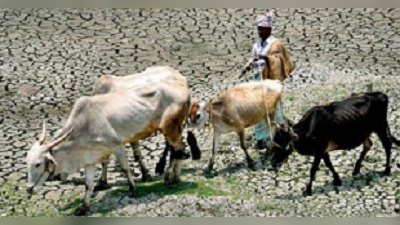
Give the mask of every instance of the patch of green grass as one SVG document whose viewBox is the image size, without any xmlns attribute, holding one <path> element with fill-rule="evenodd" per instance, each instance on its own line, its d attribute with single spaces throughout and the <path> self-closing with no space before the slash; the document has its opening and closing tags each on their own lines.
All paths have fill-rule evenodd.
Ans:
<svg viewBox="0 0 400 225">
<path fill-rule="evenodd" d="M 288 95 L 286 96 L 288 101 L 294 101 L 295 99 L 294 95 Z"/>
<path fill-rule="evenodd" d="M 258 210 L 263 211 L 268 211 L 275 210 L 276 208 L 276 206 L 275 205 L 265 204 L 258 204 L 257 207 Z"/>
<path fill-rule="evenodd" d="M 228 139 L 229 138 L 224 138 L 221 143 L 222 146 L 225 147 L 226 147 L 226 146 L 231 144 L 232 140 Z"/>
<path fill-rule="evenodd" d="M 251 158 L 254 160 L 260 160 L 260 155 L 258 151 L 255 151 L 251 153 Z"/>
<path fill-rule="evenodd" d="M 228 185 L 229 184 L 235 184 L 236 182 L 236 178 L 234 177 L 227 177 L 225 178 Z"/>
<path fill-rule="evenodd" d="M 290 176 L 289 172 L 287 172 L 283 170 L 281 171 L 279 171 L 279 176 L 282 177 L 290 177 Z"/>
<path fill-rule="evenodd" d="M 270 211 L 281 212 L 283 211 L 283 209 L 276 205 L 272 204 L 267 204 L 261 203 L 257 205 L 257 209 L 262 212 Z"/>
<path fill-rule="evenodd" d="M 215 189 L 214 182 L 209 180 L 205 181 L 198 181 L 197 183 L 189 182 L 182 182 L 177 186 L 170 188 L 164 186 L 164 182 L 160 181 L 149 183 L 139 183 L 137 187 L 136 198 L 139 198 L 147 196 L 151 194 L 155 194 L 159 196 L 172 195 L 194 195 L 207 197 L 212 196 L 225 196 L 228 194 L 223 191 Z M 108 192 L 112 195 L 119 196 L 126 196 L 128 190 L 127 186 L 114 190 Z"/>
</svg>

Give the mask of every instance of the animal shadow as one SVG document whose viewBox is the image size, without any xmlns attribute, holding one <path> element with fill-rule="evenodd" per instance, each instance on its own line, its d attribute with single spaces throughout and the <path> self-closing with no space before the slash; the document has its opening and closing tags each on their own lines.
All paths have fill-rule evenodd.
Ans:
<svg viewBox="0 0 400 225">
<path fill-rule="evenodd" d="M 325 183 L 325 185 L 321 186 L 313 186 L 313 196 L 317 196 L 323 194 L 328 194 L 331 190 L 338 194 L 342 191 L 359 190 L 364 187 L 369 186 L 373 186 L 378 183 L 384 179 L 388 177 L 383 174 L 383 172 L 376 172 L 373 171 L 355 176 L 342 177 L 342 181 L 343 185 L 338 187 L 333 185 L 333 179 L 329 182 Z M 293 200 L 305 198 L 300 192 L 299 195 L 290 194 L 286 195 L 277 196 L 276 199 L 291 199 Z M 392 173 L 391 177 L 392 176 L 396 176 L 397 173 Z"/>
<path fill-rule="evenodd" d="M 156 201 L 164 196 L 173 195 L 184 193 L 190 190 L 198 188 L 197 184 L 193 182 L 182 182 L 178 185 L 172 188 L 165 187 L 163 181 L 158 181 L 150 183 L 137 183 L 136 197 L 128 199 L 133 204 L 138 204 L 144 202 L 147 204 Z M 105 214 L 109 212 L 113 212 L 117 210 L 126 206 L 126 204 L 120 204 L 114 202 L 120 202 L 121 198 L 128 197 L 128 191 L 129 187 L 126 182 L 124 186 L 116 186 L 111 190 L 106 191 L 101 197 L 100 199 L 92 198 L 91 211 L 86 215 L 89 216 L 96 213 L 100 213 Z M 79 207 L 83 200 L 81 196 L 77 199 L 69 203 L 60 210 L 65 211 L 73 210 L 69 216 L 73 216 L 73 212 L 75 208 Z"/>
</svg>

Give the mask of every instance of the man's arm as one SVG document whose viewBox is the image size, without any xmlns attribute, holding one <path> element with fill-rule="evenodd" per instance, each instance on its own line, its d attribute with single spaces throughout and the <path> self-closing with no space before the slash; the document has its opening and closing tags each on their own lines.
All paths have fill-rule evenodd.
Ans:
<svg viewBox="0 0 400 225">
<path fill-rule="evenodd" d="M 239 78 L 240 78 L 247 72 L 253 68 L 253 64 L 254 60 L 257 56 L 255 47 L 254 45 L 252 51 L 251 55 L 251 59 L 249 59 L 247 63 L 241 68 L 241 73 Z"/>
</svg>

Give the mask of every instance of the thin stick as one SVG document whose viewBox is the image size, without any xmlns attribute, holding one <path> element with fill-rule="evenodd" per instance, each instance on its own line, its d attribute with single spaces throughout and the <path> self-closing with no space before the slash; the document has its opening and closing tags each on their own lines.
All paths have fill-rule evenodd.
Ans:
<svg viewBox="0 0 400 225">
<path fill-rule="evenodd" d="M 267 116 L 267 120 L 270 131 L 270 135 L 271 141 L 273 141 L 272 128 L 271 122 L 270 120 L 268 106 L 265 100 L 264 89 L 264 85 L 262 85 L 262 95 L 263 100 L 266 110 Z M 262 72 L 261 67 L 259 64 L 258 67 L 261 79 L 262 84 L 263 84 L 263 79 L 262 75 L 263 76 Z"/>
</svg>

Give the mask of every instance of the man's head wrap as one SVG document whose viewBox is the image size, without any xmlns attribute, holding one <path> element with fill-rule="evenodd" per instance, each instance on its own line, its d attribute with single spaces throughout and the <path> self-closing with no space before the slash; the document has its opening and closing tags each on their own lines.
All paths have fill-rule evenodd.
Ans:
<svg viewBox="0 0 400 225">
<path fill-rule="evenodd" d="M 259 27 L 272 28 L 273 16 L 271 12 L 267 13 L 266 15 L 258 16 L 257 19 L 256 24 L 257 22 L 257 27 Z"/>
</svg>

